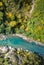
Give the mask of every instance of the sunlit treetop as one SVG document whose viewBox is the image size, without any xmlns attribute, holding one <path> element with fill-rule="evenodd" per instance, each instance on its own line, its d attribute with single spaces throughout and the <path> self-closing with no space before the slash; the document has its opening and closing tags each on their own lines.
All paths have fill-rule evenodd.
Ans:
<svg viewBox="0 0 44 65">
<path fill-rule="evenodd" d="M 25 31 L 29 31 L 29 30 L 28 26 L 25 30 Z"/>
<path fill-rule="evenodd" d="M 16 17 L 21 18 L 21 14 L 20 14 Z"/>
<path fill-rule="evenodd" d="M 4 3 L 0 2 L 0 6 L 3 6 L 3 4 Z"/>
<path fill-rule="evenodd" d="M 43 28 L 40 26 L 39 25 L 37 29 L 40 30 Z"/>
<path fill-rule="evenodd" d="M 11 21 L 9 24 L 9 26 L 14 27 L 16 25 L 16 21 Z"/>
<path fill-rule="evenodd" d="M 12 17 L 12 13 L 10 12 L 9 12 L 5 14 L 7 15 L 7 16 L 11 18 Z"/>
<path fill-rule="evenodd" d="M 23 24 L 20 28 L 20 29 L 24 29 L 25 27 Z"/>
</svg>

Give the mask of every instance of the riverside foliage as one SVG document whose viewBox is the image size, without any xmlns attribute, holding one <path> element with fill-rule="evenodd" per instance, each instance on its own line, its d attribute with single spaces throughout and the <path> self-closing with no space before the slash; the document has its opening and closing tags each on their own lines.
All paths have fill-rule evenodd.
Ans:
<svg viewBox="0 0 44 65">
<path fill-rule="evenodd" d="M 17 50 L 16 47 L 14 50 L 10 49 L 12 50 L 7 50 L 9 51 L 2 53 L 4 52 L 0 52 L 0 65 L 44 65 L 44 58 L 39 56 L 34 53 L 21 50 Z"/>
</svg>

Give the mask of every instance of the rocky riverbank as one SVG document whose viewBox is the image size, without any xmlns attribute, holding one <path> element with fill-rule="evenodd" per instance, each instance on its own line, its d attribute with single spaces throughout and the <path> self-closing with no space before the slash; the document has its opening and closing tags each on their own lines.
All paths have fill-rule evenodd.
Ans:
<svg viewBox="0 0 44 65">
<path fill-rule="evenodd" d="M 0 34 L 0 40 L 6 39 L 8 37 L 6 35 Z"/>
<path fill-rule="evenodd" d="M 22 65 L 20 64 L 25 65 L 40 65 L 40 64 L 44 65 L 44 58 L 34 53 L 24 50 L 23 50 L 19 48 L 18 49 L 6 46 L 2 46 L 4 47 L 0 47 L 0 65 Z M 35 59 L 36 59 L 36 60 L 35 61 Z"/>
<path fill-rule="evenodd" d="M 25 36 L 22 34 L 13 34 L 13 36 L 17 36 L 20 37 L 25 40 L 29 42 L 35 42 L 35 43 L 40 45 L 43 46 L 44 46 L 44 44 L 40 42 L 38 42 Z"/>
</svg>

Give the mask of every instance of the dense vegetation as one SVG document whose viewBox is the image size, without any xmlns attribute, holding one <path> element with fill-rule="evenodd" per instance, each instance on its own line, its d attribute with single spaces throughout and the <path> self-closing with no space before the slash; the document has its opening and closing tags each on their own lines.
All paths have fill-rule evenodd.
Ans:
<svg viewBox="0 0 44 65">
<path fill-rule="evenodd" d="M 18 32 L 18 29 L 22 29 L 23 28 L 24 31 L 24 28 L 26 28 L 26 24 L 25 23 L 28 23 L 26 22 L 27 21 L 28 17 L 26 15 L 28 13 L 31 7 L 31 0 L 28 0 L 26 1 L 26 0 L 2 0 L 0 1 L 0 33 L 9 34 L 9 33 L 15 33 L 15 32 Z M 25 24 L 25 25 L 24 25 Z"/>
<path fill-rule="evenodd" d="M 0 33 L 8 34 L 17 33 L 25 33 L 25 35 L 38 41 L 40 41 L 44 43 L 44 0 L 33 0 L 35 1 L 34 4 L 35 6 L 31 17 L 30 19 L 27 15 L 28 13 L 30 17 L 30 15 L 29 12 L 31 8 L 32 2 L 32 0 L 0 0 Z"/>
<path fill-rule="evenodd" d="M 14 50 L 11 51 L 11 50 L 7 52 L 4 53 L 0 52 L 0 65 L 44 65 L 44 58 L 43 58 L 39 56 L 34 53 L 21 50 L 14 49 Z"/>
<path fill-rule="evenodd" d="M 44 43 L 44 0 L 35 0 L 35 3 L 34 4 L 35 4 L 34 10 L 32 15 L 31 18 L 29 19 L 29 22 L 27 23 L 28 24 L 27 26 L 28 26 L 29 29 L 29 31 L 27 32 L 27 34 L 30 37 L 34 38 L 35 40 L 40 41 Z M 28 23 L 29 23 L 29 24 Z"/>
</svg>

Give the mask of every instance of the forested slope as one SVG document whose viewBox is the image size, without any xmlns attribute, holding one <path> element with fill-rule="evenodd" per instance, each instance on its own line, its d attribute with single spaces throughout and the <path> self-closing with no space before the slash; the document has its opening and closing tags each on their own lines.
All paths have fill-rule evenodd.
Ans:
<svg viewBox="0 0 44 65">
<path fill-rule="evenodd" d="M 27 36 L 38 41 L 44 42 L 44 0 L 34 0 L 34 9 L 32 13 L 30 19 L 27 15 L 28 13 L 30 17 L 30 15 L 29 12 L 31 8 L 32 2 L 32 0 L 0 0 L 0 33 L 7 34 L 19 33 L 23 33 Z"/>
<path fill-rule="evenodd" d="M 44 0 L 35 0 L 34 6 L 35 5 L 33 13 L 31 19 L 29 21 L 29 25 L 31 34 L 29 36 L 34 38 L 35 40 L 39 41 L 44 42 Z"/>
</svg>

